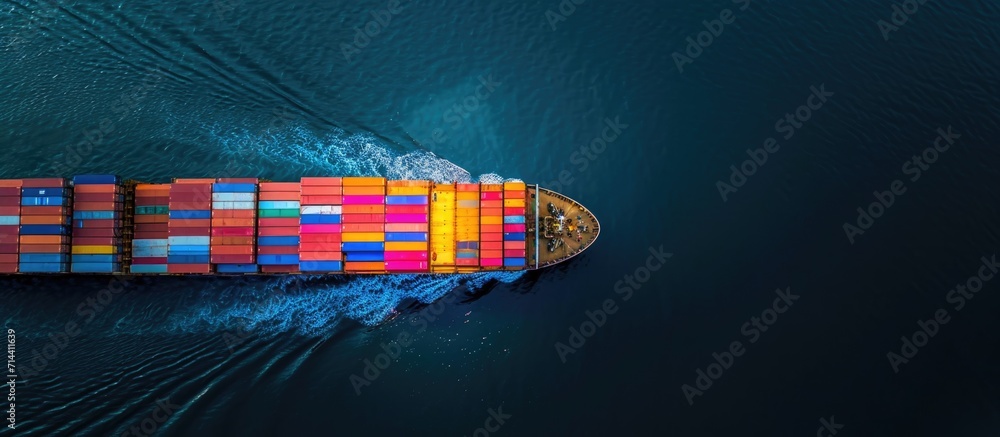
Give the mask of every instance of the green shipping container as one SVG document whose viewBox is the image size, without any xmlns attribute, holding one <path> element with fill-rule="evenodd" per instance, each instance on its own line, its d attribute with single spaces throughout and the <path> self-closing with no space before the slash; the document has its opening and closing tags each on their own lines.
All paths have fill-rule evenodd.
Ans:
<svg viewBox="0 0 1000 437">
<path fill-rule="evenodd" d="M 299 217 L 299 209 L 259 209 L 259 218 L 292 218 Z"/>
<path fill-rule="evenodd" d="M 136 209 L 136 215 L 162 215 L 169 214 L 169 206 L 137 206 Z"/>
</svg>

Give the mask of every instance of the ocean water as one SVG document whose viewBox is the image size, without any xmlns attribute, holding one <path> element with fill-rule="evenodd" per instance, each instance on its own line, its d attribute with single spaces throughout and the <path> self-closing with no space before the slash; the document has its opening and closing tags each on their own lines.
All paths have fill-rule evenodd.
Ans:
<svg viewBox="0 0 1000 437">
<path fill-rule="evenodd" d="M 992 436 L 1000 425 L 998 289 L 989 261 L 1000 245 L 997 196 L 1000 6 L 990 1 L 895 3 L 743 0 L 618 2 L 430 0 L 336 2 L 227 0 L 208 2 L 2 0 L 0 18 L 0 179 L 109 172 L 155 182 L 175 177 L 254 176 L 282 181 L 317 175 L 365 175 L 464 181 L 517 179 L 555 189 L 587 205 L 602 222 L 602 236 L 587 253 L 565 264 L 538 272 L 449 276 L 234 278 L 144 278 L 117 283 L 106 278 L 0 278 L 0 315 L 16 337 L 15 433 L 29 435 L 760 435 L 905 435 Z"/>
</svg>

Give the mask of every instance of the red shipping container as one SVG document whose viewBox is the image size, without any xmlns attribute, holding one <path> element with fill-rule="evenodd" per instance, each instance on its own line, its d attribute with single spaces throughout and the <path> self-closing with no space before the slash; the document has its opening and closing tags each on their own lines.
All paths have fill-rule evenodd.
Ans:
<svg viewBox="0 0 1000 437">
<path fill-rule="evenodd" d="M 115 202 L 119 200 L 120 196 L 118 193 L 83 193 L 76 191 L 73 196 L 74 202 Z"/>
<path fill-rule="evenodd" d="M 504 207 L 504 216 L 524 216 L 526 208 L 520 207 Z"/>
<path fill-rule="evenodd" d="M 238 237 L 211 237 L 210 242 L 211 246 L 232 245 L 239 245 L 252 246 L 255 242 L 254 237 L 250 236 L 242 236 Z"/>
<path fill-rule="evenodd" d="M 334 243 L 339 244 L 342 240 L 342 234 L 304 234 L 300 236 L 300 244 L 305 243 L 320 243 L 329 244 Z"/>
<path fill-rule="evenodd" d="M 211 227 L 248 227 L 252 229 L 255 224 L 255 220 L 252 218 L 212 218 L 211 221 Z"/>
<path fill-rule="evenodd" d="M 480 225 L 480 233 L 500 233 L 504 232 L 503 225 Z"/>
<path fill-rule="evenodd" d="M 10 196 L 17 197 L 21 195 L 21 189 L 18 187 L 0 187 L 0 197 L 8 197 Z"/>
<path fill-rule="evenodd" d="M 486 241 L 480 243 L 480 250 L 502 250 L 504 242 L 500 241 Z"/>
<path fill-rule="evenodd" d="M 259 200 L 264 201 L 300 201 L 301 195 L 297 192 L 291 192 L 275 191 L 273 192 L 263 192 L 259 193 Z"/>
<path fill-rule="evenodd" d="M 479 262 L 478 258 L 457 258 L 454 263 L 458 266 L 478 266 Z"/>
<path fill-rule="evenodd" d="M 163 264 L 167 264 L 168 258 L 166 257 L 137 257 L 132 259 L 132 264 L 148 265 Z"/>
<path fill-rule="evenodd" d="M 298 265 L 290 265 L 286 266 L 276 265 L 261 265 L 261 272 L 266 273 L 300 273 Z"/>
<path fill-rule="evenodd" d="M 315 186 L 303 185 L 300 190 L 301 196 L 340 196 L 342 193 L 342 187 L 338 186 Z"/>
<path fill-rule="evenodd" d="M 341 186 L 344 178 L 336 177 L 300 177 L 300 183 L 303 187 L 308 185 L 309 186 Z"/>
<path fill-rule="evenodd" d="M 114 228 L 75 228 L 73 231 L 73 238 L 84 237 L 114 237 L 119 235 L 121 230 Z"/>
<path fill-rule="evenodd" d="M 385 214 L 343 214 L 342 217 L 342 223 L 384 223 L 385 218 Z"/>
<path fill-rule="evenodd" d="M 502 242 L 503 238 L 503 233 L 482 233 L 480 236 L 480 242 Z"/>
<path fill-rule="evenodd" d="M 0 253 L 0 264 L 6 264 L 17 263 L 19 257 L 17 253 L 10 254 L 4 253 Z"/>
<path fill-rule="evenodd" d="M 214 264 L 253 264 L 255 261 L 253 255 L 211 255 L 211 262 Z"/>
<path fill-rule="evenodd" d="M 254 228 L 211 228 L 211 236 L 254 236 Z"/>
<path fill-rule="evenodd" d="M 256 210 L 220 210 L 216 209 L 212 211 L 212 219 L 223 218 L 228 218 L 251 219 L 256 217 Z"/>
<path fill-rule="evenodd" d="M 183 183 L 171 184 L 170 190 L 171 196 L 175 193 L 196 193 L 194 192 L 202 193 L 204 192 L 211 193 L 214 182 L 214 180 L 210 183 Z"/>
<path fill-rule="evenodd" d="M 249 245 L 219 245 L 217 246 L 211 246 L 210 252 L 212 256 L 221 255 L 254 255 L 254 247 Z"/>
<path fill-rule="evenodd" d="M 259 246 L 257 251 L 258 255 L 280 255 L 284 254 L 293 255 L 299 253 L 299 246 Z"/>
<path fill-rule="evenodd" d="M 84 202 L 74 201 L 73 207 L 75 211 L 119 211 L 123 209 L 123 205 L 121 203 L 111 202 Z"/>
<path fill-rule="evenodd" d="M 0 197 L 0 206 L 20 206 L 21 201 L 20 197 L 15 197 L 9 196 L 11 197 Z"/>
<path fill-rule="evenodd" d="M 170 234 L 166 231 L 162 232 L 152 232 L 140 231 L 135 233 L 134 239 L 168 239 Z"/>
<path fill-rule="evenodd" d="M 36 244 L 21 244 L 18 251 L 23 254 L 30 253 L 69 253 L 69 245 L 58 245 Z"/>
<path fill-rule="evenodd" d="M 74 194 L 78 195 L 82 193 L 87 194 L 104 194 L 123 193 L 123 190 L 121 186 L 113 184 L 82 184 L 74 186 Z"/>
<path fill-rule="evenodd" d="M 290 227 L 294 226 L 297 227 L 300 223 L 300 218 L 260 218 L 258 221 L 258 225 L 261 227 Z"/>
<path fill-rule="evenodd" d="M 505 241 L 504 244 L 504 249 L 516 249 L 525 250 L 526 248 L 526 241 Z"/>
<path fill-rule="evenodd" d="M 16 243 L 4 243 L 0 244 L 0 253 L 18 253 L 18 243 L 14 242 Z"/>
<path fill-rule="evenodd" d="M 167 232 L 169 229 L 169 223 L 148 223 L 146 224 L 137 225 L 136 228 L 137 230 L 153 232 Z"/>
<path fill-rule="evenodd" d="M 480 207 L 483 208 L 497 208 L 499 209 L 503 207 L 503 201 L 501 200 L 486 200 L 480 202 Z"/>
<path fill-rule="evenodd" d="M 480 259 L 489 259 L 502 258 L 503 252 L 502 250 L 482 250 L 480 253 Z"/>
<path fill-rule="evenodd" d="M 121 239 L 110 237 L 74 237 L 71 243 L 75 246 L 112 246 L 120 244 Z"/>
<path fill-rule="evenodd" d="M 20 241 L 18 235 L 14 234 L 6 234 L 0 233 L 0 244 L 16 244 Z"/>
<path fill-rule="evenodd" d="M 14 263 L 10 264 L 0 264 L 0 273 L 17 273 L 18 271 L 18 264 Z"/>
<path fill-rule="evenodd" d="M 300 252 L 341 252 L 341 243 L 337 242 L 324 242 L 322 243 L 300 243 L 299 248 Z"/>
<path fill-rule="evenodd" d="M 68 215 L 69 211 L 69 208 L 58 206 L 23 206 L 21 209 L 21 216 L 32 215 Z"/>
<path fill-rule="evenodd" d="M 301 184 L 297 182 L 262 182 L 259 186 L 261 192 L 299 192 Z"/>
<path fill-rule="evenodd" d="M 511 249 L 503 251 L 505 258 L 525 258 L 526 254 L 526 251 L 522 249 Z"/>
<path fill-rule="evenodd" d="M 213 235 L 211 228 L 207 227 L 171 227 L 169 230 L 169 236 L 208 236 Z"/>
<path fill-rule="evenodd" d="M 136 197 L 135 202 L 136 206 L 169 206 L 169 198 L 153 197 Z"/>
<path fill-rule="evenodd" d="M 170 211 L 190 211 L 194 210 L 199 211 L 207 211 L 211 210 L 212 202 L 211 200 L 202 200 L 176 201 L 172 200 L 167 205 Z"/>
<path fill-rule="evenodd" d="M 0 216 L 17 216 L 21 215 L 20 208 L 19 206 L 2 206 L 0 209 Z"/>
<path fill-rule="evenodd" d="M 211 273 L 212 267 L 210 264 L 168 264 L 167 271 L 168 269 L 168 273 L 187 273 L 204 274 Z"/>
<path fill-rule="evenodd" d="M 90 219 L 86 220 L 74 220 L 74 232 L 78 229 L 108 228 L 113 228 L 117 229 L 122 227 L 122 221 L 114 219 Z"/>
<path fill-rule="evenodd" d="M 258 236 L 295 236 L 299 235 L 299 229 L 296 225 L 296 227 L 258 227 Z"/>
<path fill-rule="evenodd" d="M 386 205 L 385 210 L 386 214 L 424 214 L 429 213 L 429 207 L 426 205 Z"/>
<path fill-rule="evenodd" d="M 482 217 L 493 216 L 501 216 L 503 215 L 502 210 L 502 208 L 484 208 L 486 207 L 482 208 L 481 207 L 480 214 Z"/>
<path fill-rule="evenodd" d="M 342 205 L 342 196 L 307 196 L 303 195 L 301 198 L 301 205 Z"/>
<path fill-rule="evenodd" d="M 27 188 L 49 188 L 66 187 L 66 180 L 63 178 L 34 178 L 32 179 L 22 179 L 22 187 Z"/>
</svg>

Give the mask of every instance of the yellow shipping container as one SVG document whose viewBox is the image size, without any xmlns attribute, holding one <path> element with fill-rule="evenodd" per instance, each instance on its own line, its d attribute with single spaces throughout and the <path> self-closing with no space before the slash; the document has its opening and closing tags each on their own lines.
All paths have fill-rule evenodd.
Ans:
<svg viewBox="0 0 1000 437">
<path fill-rule="evenodd" d="M 455 260 L 456 206 L 456 188 L 454 184 L 441 184 L 434 187 L 431 201 L 430 228 L 431 266 L 447 266 L 454 265 Z"/>
<path fill-rule="evenodd" d="M 385 242 L 385 251 L 422 251 L 426 252 L 429 247 L 427 242 Z"/>
<path fill-rule="evenodd" d="M 422 187 L 429 188 L 431 185 L 431 181 L 427 180 L 391 180 L 387 182 L 387 186 L 392 187 Z"/>
<path fill-rule="evenodd" d="M 432 187 L 434 191 L 439 191 L 452 192 L 456 191 L 456 187 L 453 183 L 451 184 L 436 184 Z"/>
<path fill-rule="evenodd" d="M 426 195 L 430 192 L 428 187 L 412 186 L 387 186 L 387 195 Z"/>
<path fill-rule="evenodd" d="M 385 234 L 382 232 L 368 232 L 350 233 L 346 232 L 342 234 L 342 242 L 383 242 L 385 239 Z"/>
<path fill-rule="evenodd" d="M 481 224 L 486 225 L 494 225 L 503 224 L 503 216 L 482 216 L 481 219 Z"/>
<path fill-rule="evenodd" d="M 462 200 L 479 200 L 481 195 L 477 192 L 473 192 L 461 191 L 457 193 L 457 200 L 461 201 Z"/>
<path fill-rule="evenodd" d="M 342 190 L 343 195 L 385 195 L 385 188 L 381 186 L 344 186 Z"/>
<path fill-rule="evenodd" d="M 381 177 L 344 177 L 342 180 L 342 184 L 344 187 L 351 186 L 385 186 L 386 182 L 386 179 Z"/>
<path fill-rule="evenodd" d="M 91 254 L 95 255 L 110 254 L 117 254 L 117 246 L 72 246 L 72 254 Z"/>
<path fill-rule="evenodd" d="M 518 190 L 522 190 L 526 189 L 526 184 L 523 182 L 506 182 L 502 185 L 504 185 L 504 190 L 508 190 L 513 191 Z"/>
<path fill-rule="evenodd" d="M 525 207 L 526 203 L 526 199 L 505 199 L 504 202 L 504 206 L 507 207 L 516 208 L 521 207 Z"/>
<path fill-rule="evenodd" d="M 456 210 L 456 217 L 479 217 L 480 213 L 479 208 L 460 208 Z"/>
</svg>

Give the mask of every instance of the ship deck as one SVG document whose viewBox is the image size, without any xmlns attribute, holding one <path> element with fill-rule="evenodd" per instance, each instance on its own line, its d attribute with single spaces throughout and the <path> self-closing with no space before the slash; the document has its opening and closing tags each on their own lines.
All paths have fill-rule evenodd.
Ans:
<svg viewBox="0 0 1000 437">
<path fill-rule="evenodd" d="M 533 185 L 529 188 L 529 205 L 527 213 L 527 221 L 529 225 L 528 246 L 528 266 L 533 269 L 547 267 L 570 259 L 583 251 L 595 242 L 600 232 L 600 225 L 594 214 L 578 202 L 563 195 L 547 189 Z M 558 214 L 551 214 L 549 207 L 550 203 L 556 210 Z"/>
</svg>

